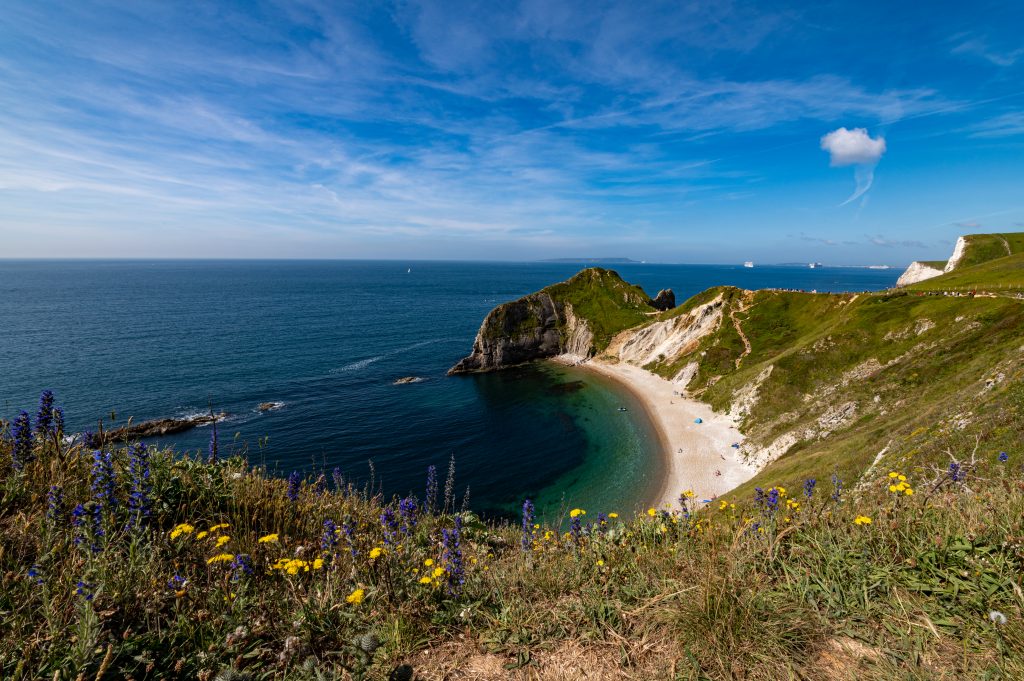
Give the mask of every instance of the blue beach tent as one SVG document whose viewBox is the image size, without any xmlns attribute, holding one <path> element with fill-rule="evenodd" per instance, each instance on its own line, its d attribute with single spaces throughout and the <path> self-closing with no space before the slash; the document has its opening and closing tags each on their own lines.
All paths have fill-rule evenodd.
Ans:
<svg viewBox="0 0 1024 681">
<path fill-rule="evenodd" d="M 700 418 L 696 418 L 694 422 L 697 424 L 701 424 L 702 423 L 702 419 Z"/>
</svg>

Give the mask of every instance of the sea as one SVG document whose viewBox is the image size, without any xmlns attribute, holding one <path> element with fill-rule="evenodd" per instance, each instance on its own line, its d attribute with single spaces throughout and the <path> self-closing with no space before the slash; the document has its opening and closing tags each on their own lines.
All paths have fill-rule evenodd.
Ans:
<svg viewBox="0 0 1024 681">
<path fill-rule="evenodd" d="M 51 388 L 66 411 L 67 430 L 77 432 L 144 420 L 224 411 L 230 415 L 217 428 L 220 455 L 241 454 L 278 476 L 297 471 L 331 480 L 335 468 L 356 488 L 385 495 L 423 495 L 427 467 L 436 465 L 442 489 L 453 465 L 452 503 L 491 517 L 514 515 L 526 497 L 534 500 L 542 516 L 554 517 L 572 507 L 619 513 L 634 511 L 656 493 L 663 467 L 652 425 L 628 392 L 593 372 L 543 362 L 484 375 L 448 377 L 445 371 L 470 351 L 476 331 L 487 312 L 495 306 L 572 276 L 586 264 L 545 262 L 120 260 L 116 261 L 0 261 L 0 418 L 10 420 L 22 409 L 34 413 L 40 391 Z M 786 288 L 836 292 L 886 289 L 894 284 L 901 270 L 855 268 L 617 263 L 608 266 L 652 295 L 670 287 L 679 302 L 713 285 L 727 284 L 747 288 Z M 206 456 L 213 429 L 201 427 L 145 444 L 174 447 L 184 456 Z M 276 403 L 273 410 L 259 411 L 261 403 Z M 402 377 L 416 377 L 414 382 L 395 384 Z"/>
</svg>

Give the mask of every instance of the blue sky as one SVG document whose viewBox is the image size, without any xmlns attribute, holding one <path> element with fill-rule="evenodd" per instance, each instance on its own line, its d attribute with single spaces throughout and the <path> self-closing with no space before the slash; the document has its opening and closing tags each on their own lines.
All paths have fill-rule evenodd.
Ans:
<svg viewBox="0 0 1024 681">
<path fill-rule="evenodd" d="M 864 265 L 946 257 L 960 232 L 1024 230 L 1024 3 L 796 2 L 521 2 L 126 2 L 7 0 L 0 7 L 0 257 L 263 257 L 528 259 L 571 256 L 618 256 L 666 262 L 807 261 Z"/>
</svg>

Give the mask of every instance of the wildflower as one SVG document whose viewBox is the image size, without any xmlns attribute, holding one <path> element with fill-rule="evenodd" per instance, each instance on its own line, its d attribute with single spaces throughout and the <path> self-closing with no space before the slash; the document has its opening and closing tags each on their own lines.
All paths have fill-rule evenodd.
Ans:
<svg viewBox="0 0 1024 681">
<path fill-rule="evenodd" d="M 353 605 L 358 605 L 362 603 L 364 599 L 365 595 L 365 591 L 360 588 L 351 592 L 346 598 L 346 602 Z"/>
<path fill-rule="evenodd" d="M 421 584 L 430 584 L 432 580 L 431 579 L 430 577 L 424 576 L 417 581 Z"/>
<path fill-rule="evenodd" d="M 258 538 L 258 543 L 277 543 L 279 540 L 279 535 L 276 533 L 272 533 Z"/>
<path fill-rule="evenodd" d="M 315 558 L 312 564 L 313 569 L 316 570 L 322 569 L 324 565 L 324 560 L 321 558 Z"/>
<path fill-rule="evenodd" d="M 176 572 L 168 582 L 167 585 L 168 590 L 175 592 L 176 596 L 180 597 L 184 595 L 185 591 L 184 590 L 187 584 L 187 580 Z"/>
<path fill-rule="evenodd" d="M 250 556 L 246 554 L 237 554 L 229 567 L 232 572 L 232 581 L 238 581 L 244 577 L 252 575 L 254 571 Z"/>
<path fill-rule="evenodd" d="M 93 600 L 95 594 L 91 591 L 95 585 L 79 580 L 76 585 L 75 594 L 85 599 L 85 601 L 90 602 Z"/>
<path fill-rule="evenodd" d="M 522 531 L 521 544 L 522 550 L 527 551 L 532 545 L 535 536 L 533 527 L 535 518 L 535 511 L 533 503 L 529 499 L 525 499 L 522 508 Z"/>
<path fill-rule="evenodd" d="M 596 565 L 599 567 L 603 567 L 605 563 L 604 562 L 603 560 L 599 559 L 600 560 L 596 561 Z"/>
<path fill-rule="evenodd" d="M 28 578 L 33 581 L 37 585 L 43 585 L 43 579 L 41 575 L 41 570 L 38 565 L 34 564 L 29 569 L 27 573 Z"/>
<path fill-rule="evenodd" d="M 433 566 L 435 561 L 431 558 L 427 558 L 424 562 L 424 566 L 428 567 Z"/>
<path fill-rule="evenodd" d="M 988 615 L 989 619 L 993 624 L 1000 625 L 1004 625 L 1007 623 L 1007 619 L 1006 615 L 999 611 L 991 610 Z"/>
<path fill-rule="evenodd" d="M 345 536 L 346 543 L 350 550 L 351 556 L 354 557 L 358 555 L 358 551 L 356 547 L 355 523 L 351 519 L 351 518 L 347 516 L 343 522 L 342 529 Z"/>
<path fill-rule="evenodd" d="M 54 525 L 58 524 L 62 519 L 64 514 L 64 500 L 62 487 L 58 485 L 52 485 L 49 489 L 47 497 L 47 507 L 46 518 Z"/>
<path fill-rule="evenodd" d="M 11 425 L 11 434 L 14 441 L 14 445 L 12 455 L 12 463 L 15 470 L 21 470 L 23 466 L 33 460 L 31 424 L 29 414 L 22 410 Z"/>
<path fill-rule="evenodd" d="M 585 510 L 577 508 L 570 510 L 570 518 L 576 518 L 586 514 Z"/>
<path fill-rule="evenodd" d="M 225 535 L 217 537 L 216 544 L 217 549 L 230 541 L 230 537 Z"/>
<path fill-rule="evenodd" d="M 208 528 L 208 532 L 212 533 L 222 529 L 230 528 L 230 524 L 226 523 L 221 523 L 212 526 Z"/>
<path fill-rule="evenodd" d="M 210 564 L 226 562 L 232 562 L 235 560 L 235 556 L 233 554 L 225 553 L 221 553 L 212 557 L 207 560 L 207 564 Z"/>
<path fill-rule="evenodd" d="M 460 544 L 462 521 L 460 516 L 456 516 L 452 530 L 443 529 L 442 534 L 444 569 L 448 576 L 448 590 L 451 595 L 457 595 L 461 590 L 464 580 L 464 568 Z"/>
<path fill-rule="evenodd" d="M 816 479 L 812 478 L 805 480 L 803 486 L 803 491 L 806 498 L 809 499 L 812 497 L 816 484 Z"/>
<path fill-rule="evenodd" d="M 615 519 L 619 517 L 618 513 L 614 512 L 612 512 L 608 514 L 608 517 L 611 519 Z"/>
<path fill-rule="evenodd" d="M 831 477 L 832 487 L 833 485 L 833 491 L 830 498 L 836 503 L 841 503 L 842 492 L 843 488 L 843 481 L 839 478 L 837 473 L 835 471 Z"/>
<path fill-rule="evenodd" d="M 652 507 L 648 509 L 646 513 L 647 513 L 648 516 L 654 518 L 657 514 L 657 513 L 656 509 Z"/>
<path fill-rule="evenodd" d="M 1006 451 L 1001 451 L 998 456 L 998 460 L 1005 463 L 1008 459 L 1008 455 Z"/>
<path fill-rule="evenodd" d="M 195 530 L 194 526 L 188 523 L 181 523 L 173 528 L 170 534 L 170 539 L 175 539 L 183 534 L 190 534 Z"/>
<path fill-rule="evenodd" d="M 425 507 L 427 513 L 432 513 L 436 510 L 438 489 L 437 474 L 436 466 L 430 465 L 427 470 L 426 490 L 425 499 Z"/>
<path fill-rule="evenodd" d="M 129 458 L 129 474 L 131 481 L 131 491 L 129 495 L 128 505 L 130 513 L 129 523 L 130 527 L 141 525 L 150 513 L 150 499 L 152 487 L 150 480 L 150 466 L 149 451 L 142 442 L 135 444 L 131 450 Z"/>
<path fill-rule="evenodd" d="M 896 472 L 890 472 L 887 476 L 891 479 L 897 479 L 900 474 Z"/>
<path fill-rule="evenodd" d="M 950 463 L 949 468 L 949 474 L 951 479 L 954 483 L 958 482 L 963 479 L 964 475 L 962 471 L 961 464 L 955 461 Z"/>
<path fill-rule="evenodd" d="M 418 507 L 415 499 L 411 497 L 406 497 L 399 502 L 399 512 L 402 519 L 402 531 L 405 536 L 409 536 L 415 528 L 417 523 L 417 515 Z"/>
<path fill-rule="evenodd" d="M 115 492 L 115 475 L 111 453 L 98 450 L 93 452 L 92 481 L 92 490 L 96 503 L 101 506 L 105 504 L 112 508 L 116 505 Z"/>
<path fill-rule="evenodd" d="M 210 532 L 206 530 L 197 533 L 195 538 L 197 541 L 203 539 L 208 536 Z"/>
<path fill-rule="evenodd" d="M 871 518 L 863 515 L 858 515 L 853 522 L 857 525 L 870 525 L 872 522 Z"/>
<path fill-rule="evenodd" d="M 380 520 L 384 533 L 385 544 L 390 545 L 394 545 L 398 528 L 398 522 L 392 509 L 389 506 L 384 508 L 383 512 L 381 513 Z"/>
<path fill-rule="evenodd" d="M 340 493 L 344 487 L 344 479 L 340 467 L 335 467 L 332 472 L 332 479 L 334 484 L 334 488 L 336 493 Z"/>
<path fill-rule="evenodd" d="M 383 554 L 383 549 L 379 547 L 373 547 L 369 553 L 369 557 L 371 560 L 375 560 Z"/>
<path fill-rule="evenodd" d="M 290 475 L 288 479 L 286 495 L 289 501 L 294 503 L 298 501 L 301 477 L 298 471 L 293 471 Z"/>
<path fill-rule="evenodd" d="M 324 519 L 323 524 L 324 530 L 321 539 L 321 549 L 324 555 L 333 555 L 338 539 L 339 531 L 333 520 L 329 519 Z"/>
<path fill-rule="evenodd" d="M 47 438 L 53 433 L 54 399 L 53 391 L 47 389 L 42 392 L 40 396 L 39 407 L 36 419 L 36 431 L 43 440 Z"/>
</svg>

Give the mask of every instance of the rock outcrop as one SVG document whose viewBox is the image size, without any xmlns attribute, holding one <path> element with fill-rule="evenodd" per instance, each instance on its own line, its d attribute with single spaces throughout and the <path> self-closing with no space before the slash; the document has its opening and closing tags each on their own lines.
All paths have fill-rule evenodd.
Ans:
<svg viewBox="0 0 1024 681">
<path fill-rule="evenodd" d="M 650 298 L 639 288 L 625 283 L 616 272 L 599 268 L 590 268 L 582 271 L 569 280 L 496 307 L 487 315 L 476 336 L 471 353 L 449 370 L 448 375 L 491 371 L 557 355 L 571 355 L 581 359 L 592 356 L 598 348 L 606 346 L 612 334 L 622 329 L 642 322 L 652 310 Z"/>
<path fill-rule="evenodd" d="M 655 297 L 651 302 L 651 306 L 658 310 L 665 311 L 674 308 L 676 304 L 674 293 L 671 289 L 664 289 L 659 291 Z"/>
<path fill-rule="evenodd" d="M 585 357 L 591 354 L 592 335 L 586 321 L 577 318 L 570 305 L 557 300 L 550 295 L 542 292 L 500 305 L 487 315 L 474 341 L 472 352 L 449 370 L 448 375 L 489 371 L 562 354 L 573 354 Z"/>
<path fill-rule="evenodd" d="M 92 435 L 93 443 L 128 441 L 146 437 L 159 437 L 182 432 L 201 425 L 211 424 L 225 419 L 229 414 L 222 413 L 199 415 L 180 418 L 169 418 L 146 421 L 135 424 L 131 424 Z M 100 446 L 96 444 L 92 446 Z"/>
<path fill-rule="evenodd" d="M 693 352 L 698 347 L 700 340 L 716 329 L 721 321 L 723 310 L 723 295 L 718 295 L 712 300 L 674 318 L 623 331 L 610 344 L 606 354 L 616 356 L 619 360 L 642 367 L 652 363 L 671 361 Z"/>
<path fill-rule="evenodd" d="M 896 283 L 896 287 L 902 287 L 930 279 L 944 274 L 943 270 L 919 261 L 914 261 L 910 265 L 899 278 Z"/>
</svg>

